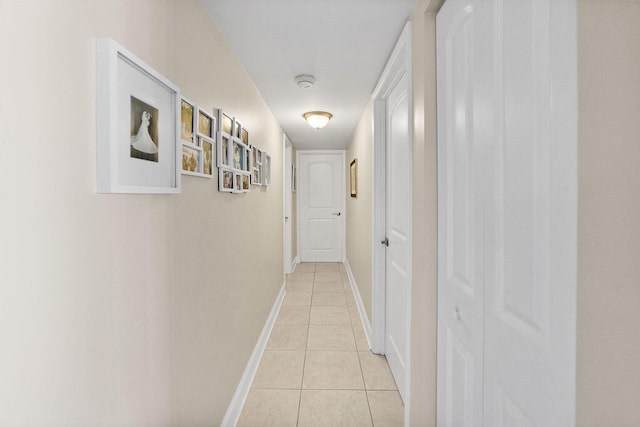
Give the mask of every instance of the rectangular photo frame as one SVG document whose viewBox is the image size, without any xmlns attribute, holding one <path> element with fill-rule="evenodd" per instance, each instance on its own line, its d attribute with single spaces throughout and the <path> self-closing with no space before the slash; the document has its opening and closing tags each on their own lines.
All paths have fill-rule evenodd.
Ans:
<svg viewBox="0 0 640 427">
<path fill-rule="evenodd" d="M 250 174 L 243 174 L 241 175 L 242 179 L 242 183 L 241 188 L 242 186 L 242 192 L 249 192 L 250 190 L 251 178 Z"/>
<path fill-rule="evenodd" d="M 202 138 L 199 144 L 202 149 L 202 175 L 208 178 L 213 178 L 214 164 L 214 148 L 215 144 L 213 141 L 203 138 Z"/>
<path fill-rule="evenodd" d="M 262 169 L 263 177 L 262 181 L 263 185 L 268 186 L 271 184 L 271 158 L 269 154 L 265 152 L 263 152 L 263 158 Z"/>
<path fill-rule="evenodd" d="M 350 196 L 357 199 L 358 185 L 358 162 L 356 157 L 350 164 Z"/>
<path fill-rule="evenodd" d="M 235 185 L 234 184 L 234 173 L 231 169 L 219 168 L 219 192 L 233 193 Z"/>
<path fill-rule="evenodd" d="M 217 154 L 217 167 L 226 167 L 230 168 L 232 166 L 231 159 L 232 158 L 230 153 L 232 145 L 231 138 L 229 135 L 223 132 L 218 133 Z"/>
<path fill-rule="evenodd" d="M 234 172 L 234 193 L 242 193 L 242 174 L 240 174 L 236 172 Z"/>
<path fill-rule="evenodd" d="M 192 146 L 187 144 L 182 144 L 182 173 L 192 175 L 200 175 L 202 168 L 202 152 L 200 148 L 196 146 Z"/>
<path fill-rule="evenodd" d="M 291 179 L 292 181 L 291 186 L 292 192 L 296 192 L 296 181 L 297 183 L 296 174 L 296 167 L 293 163 L 292 165 L 292 170 Z"/>
<path fill-rule="evenodd" d="M 196 114 L 197 108 L 195 104 L 183 97 L 181 97 L 180 114 L 180 139 L 182 143 L 189 143 L 194 144 L 196 140 Z"/>
<path fill-rule="evenodd" d="M 215 138 L 216 124 L 216 120 L 214 116 L 198 106 L 197 111 L 197 136 L 214 140 Z"/>
<path fill-rule="evenodd" d="M 220 108 L 218 111 L 218 131 L 223 133 L 230 137 L 232 136 L 233 130 L 234 119 L 228 115 Z"/>
<path fill-rule="evenodd" d="M 97 193 L 173 194 L 181 191 L 181 145 L 180 127 L 181 95 L 178 87 L 121 45 L 109 38 L 98 38 L 96 42 L 96 81 L 97 89 L 96 102 L 97 124 L 96 151 Z"/>
</svg>

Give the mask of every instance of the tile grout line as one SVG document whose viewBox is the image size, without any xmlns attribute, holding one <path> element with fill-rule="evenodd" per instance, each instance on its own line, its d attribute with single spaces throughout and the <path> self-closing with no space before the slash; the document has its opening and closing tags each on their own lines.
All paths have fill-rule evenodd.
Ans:
<svg viewBox="0 0 640 427">
<path fill-rule="evenodd" d="M 296 427 L 299 426 L 302 396 L 304 377 L 305 372 L 306 368 L 306 361 L 308 348 L 310 329 L 310 321 L 311 307 L 313 303 L 313 291 L 315 284 L 315 263 L 314 266 L 314 279 L 312 283 L 311 295 L 311 299 L 309 307 L 309 315 L 307 323 L 307 338 L 305 344 L 305 348 L 303 360 L 303 368 L 301 380 L 298 407 L 296 423 Z"/>
</svg>

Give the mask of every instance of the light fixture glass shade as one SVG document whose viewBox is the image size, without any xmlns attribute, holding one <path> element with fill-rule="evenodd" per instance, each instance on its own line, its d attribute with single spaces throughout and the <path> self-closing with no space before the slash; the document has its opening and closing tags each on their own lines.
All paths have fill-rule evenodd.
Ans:
<svg viewBox="0 0 640 427">
<path fill-rule="evenodd" d="M 307 121 L 310 126 L 317 129 L 320 129 L 327 125 L 327 124 L 332 117 L 331 113 L 320 111 L 314 111 L 310 112 L 306 112 L 303 116 Z"/>
</svg>

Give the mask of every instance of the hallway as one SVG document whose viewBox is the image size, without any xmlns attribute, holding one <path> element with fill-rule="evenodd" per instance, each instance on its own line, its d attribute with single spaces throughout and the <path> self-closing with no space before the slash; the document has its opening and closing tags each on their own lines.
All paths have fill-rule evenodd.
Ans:
<svg viewBox="0 0 640 427">
<path fill-rule="evenodd" d="M 285 297 L 237 426 L 403 426 L 403 405 L 385 358 L 370 353 L 354 297 L 344 265 L 337 263 L 302 263 L 287 279 Z"/>
</svg>

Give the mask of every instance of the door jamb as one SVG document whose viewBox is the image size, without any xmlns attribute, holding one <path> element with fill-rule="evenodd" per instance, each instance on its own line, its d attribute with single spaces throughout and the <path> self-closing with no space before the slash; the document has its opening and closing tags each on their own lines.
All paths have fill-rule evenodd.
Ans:
<svg viewBox="0 0 640 427">
<path fill-rule="evenodd" d="M 286 209 L 287 203 L 286 198 L 289 198 L 290 209 L 293 210 L 291 189 L 291 179 L 287 180 L 288 174 L 291 174 L 291 164 L 293 163 L 292 152 L 291 155 L 290 163 L 287 163 L 287 149 L 293 151 L 293 147 L 286 134 L 283 133 L 283 195 L 283 229 L 284 241 L 283 252 L 284 264 L 283 266 L 285 275 L 292 273 L 292 260 L 295 258 L 293 252 L 293 236 L 291 235 L 289 240 L 287 242 L 287 234 L 286 230 L 287 226 L 287 211 Z M 289 252 L 290 259 L 286 259 L 287 252 L 286 245 L 290 245 Z M 291 224 L 291 230 L 293 235 L 293 224 Z M 293 218 L 289 217 L 288 221 L 291 222 Z"/>
</svg>

